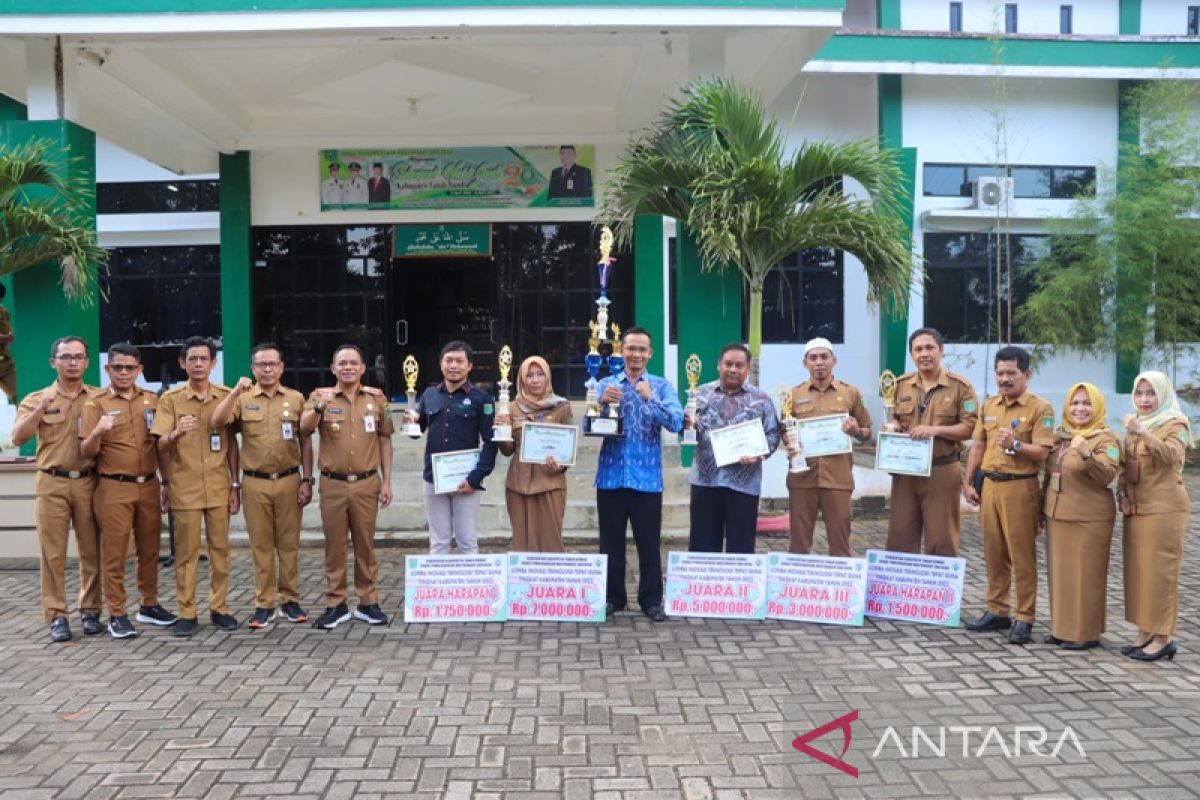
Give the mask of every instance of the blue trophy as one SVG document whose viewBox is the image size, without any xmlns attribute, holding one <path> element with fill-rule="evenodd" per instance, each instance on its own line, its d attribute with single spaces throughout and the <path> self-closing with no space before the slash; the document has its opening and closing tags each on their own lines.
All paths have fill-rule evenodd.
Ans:
<svg viewBox="0 0 1200 800">
<path fill-rule="evenodd" d="M 614 237 L 610 229 L 604 226 L 600 238 L 600 260 L 598 264 L 600 295 L 596 302 L 598 308 L 596 320 L 588 322 L 591 333 L 588 352 L 584 359 L 589 378 L 586 382 L 586 408 L 583 424 L 584 435 L 610 437 L 623 435 L 623 428 L 618 406 L 611 404 L 601 405 L 598 400 L 598 381 L 601 369 L 606 360 L 610 376 L 617 376 L 624 370 L 624 360 L 621 353 L 620 330 L 616 324 L 611 324 L 612 336 L 610 340 L 609 331 L 607 286 L 610 269 L 615 260 L 611 255 Z M 607 358 L 602 351 L 608 351 Z"/>
</svg>

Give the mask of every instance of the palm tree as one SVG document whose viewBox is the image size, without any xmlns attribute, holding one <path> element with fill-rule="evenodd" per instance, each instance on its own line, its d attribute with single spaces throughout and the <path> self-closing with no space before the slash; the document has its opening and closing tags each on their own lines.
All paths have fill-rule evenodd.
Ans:
<svg viewBox="0 0 1200 800">
<path fill-rule="evenodd" d="M 0 146 L 0 277 L 44 263 L 55 263 L 60 271 L 60 283 L 66 296 L 87 305 L 92 302 L 97 273 L 106 260 L 106 252 L 97 244 L 94 231 L 85 224 L 90 187 L 81 179 L 60 177 L 49 156 L 51 143 L 34 141 L 11 147 Z"/>
<path fill-rule="evenodd" d="M 752 381 L 757 382 L 762 339 L 763 286 L 770 271 L 791 253 L 812 248 L 832 248 L 851 253 L 861 261 L 867 273 L 869 302 L 907 299 L 915 268 L 905 228 L 897 211 L 905 194 L 901 172 L 893 153 L 881 150 L 874 141 L 803 142 L 790 154 L 776 122 L 755 95 L 728 80 L 712 79 L 692 82 L 668 105 L 655 123 L 633 140 L 624 159 L 616 165 L 607 184 L 601 217 L 611 221 L 620 243 L 629 244 L 636 215 L 649 214 L 669 215 L 686 224 L 696 239 L 703 270 L 737 268 L 750 293 L 748 344 L 752 354 Z M 851 178 L 865 189 L 867 198 L 846 195 L 841 179 Z"/>
</svg>

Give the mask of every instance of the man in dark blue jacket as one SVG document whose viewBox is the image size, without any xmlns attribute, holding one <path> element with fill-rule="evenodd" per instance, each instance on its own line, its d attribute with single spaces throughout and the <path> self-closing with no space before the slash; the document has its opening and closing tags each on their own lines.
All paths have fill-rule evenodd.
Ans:
<svg viewBox="0 0 1200 800">
<path fill-rule="evenodd" d="M 497 446 L 492 442 L 494 415 L 493 397 L 470 383 L 468 377 L 473 365 L 473 349 L 464 341 L 451 341 L 442 348 L 440 359 L 443 381 L 425 390 L 418 403 L 415 419 L 426 433 L 423 494 L 430 531 L 430 553 L 447 555 L 456 540 L 459 554 L 472 554 L 478 551 L 478 535 L 477 522 L 483 479 L 493 471 Z M 478 450 L 477 462 L 469 455 L 452 459 L 453 463 L 467 465 L 465 477 L 451 487 L 440 486 L 442 493 L 435 491 L 432 457 L 436 454 Z"/>
</svg>

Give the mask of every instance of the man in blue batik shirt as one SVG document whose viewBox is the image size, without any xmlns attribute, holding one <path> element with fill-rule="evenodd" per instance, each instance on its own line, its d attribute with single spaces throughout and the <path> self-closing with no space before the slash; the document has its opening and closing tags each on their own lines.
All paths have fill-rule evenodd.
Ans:
<svg viewBox="0 0 1200 800">
<path fill-rule="evenodd" d="M 660 544 L 661 538 L 663 484 L 661 430 L 677 433 L 682 428 L 683 414 L 675 387 L 664 378 L 647 374 L 646 366 L 653 353 L 650 333 L 641 327 L 629 327 L 622 336 L 623 373 L 600 380 L 598 391 L 600 403 L 619 404 L 625 435 L 607 439 L 602 446 L 595 483 L 599 524 L 600 552 L 607 555 L 607 615 L 623 609 L 628 605 L 625 582 L 626 526 L 631 525 L 639 559 L 638 603 L 644 613 L 656 622 L 665 620 Z"/>
</svg>

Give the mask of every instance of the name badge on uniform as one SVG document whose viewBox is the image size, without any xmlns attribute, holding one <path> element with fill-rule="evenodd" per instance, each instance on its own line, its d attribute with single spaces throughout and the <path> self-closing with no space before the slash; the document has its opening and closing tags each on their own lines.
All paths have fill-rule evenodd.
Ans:
<svg viewBox="0 0 1200 800">
<path fill-rule="evenodd" d="M 219 433 L 214 433 L 210 435 L 210 450 L 213 452 L 220 452 L 222 448 L 221 437 Z"/>
<path fill-rule="evenodd" d="M 376 433 L 376 418 L 372 413 L 364 417 L 364 421 L 365 431 L 368 433 Z"/>
<path fill-rule="evenodd" d="M 569 190 L 573 190 L 574 188 L 574 180 L 569 178 L 566 182 L 566 189 Z"/>
<path fill-rule="evenodd" d="M 151 409 L 146 409 L 144 413 L 145 420 L 147 429 L 153 428 L 154 422 L 154 413 Z"/>
<path fill-rule="evenodd" d="M 294 434 L 293 423 L 290 421 L 282 421 L 282 438 L 287 441 L 290 441 L 294 439 Z"/>
</svg>

